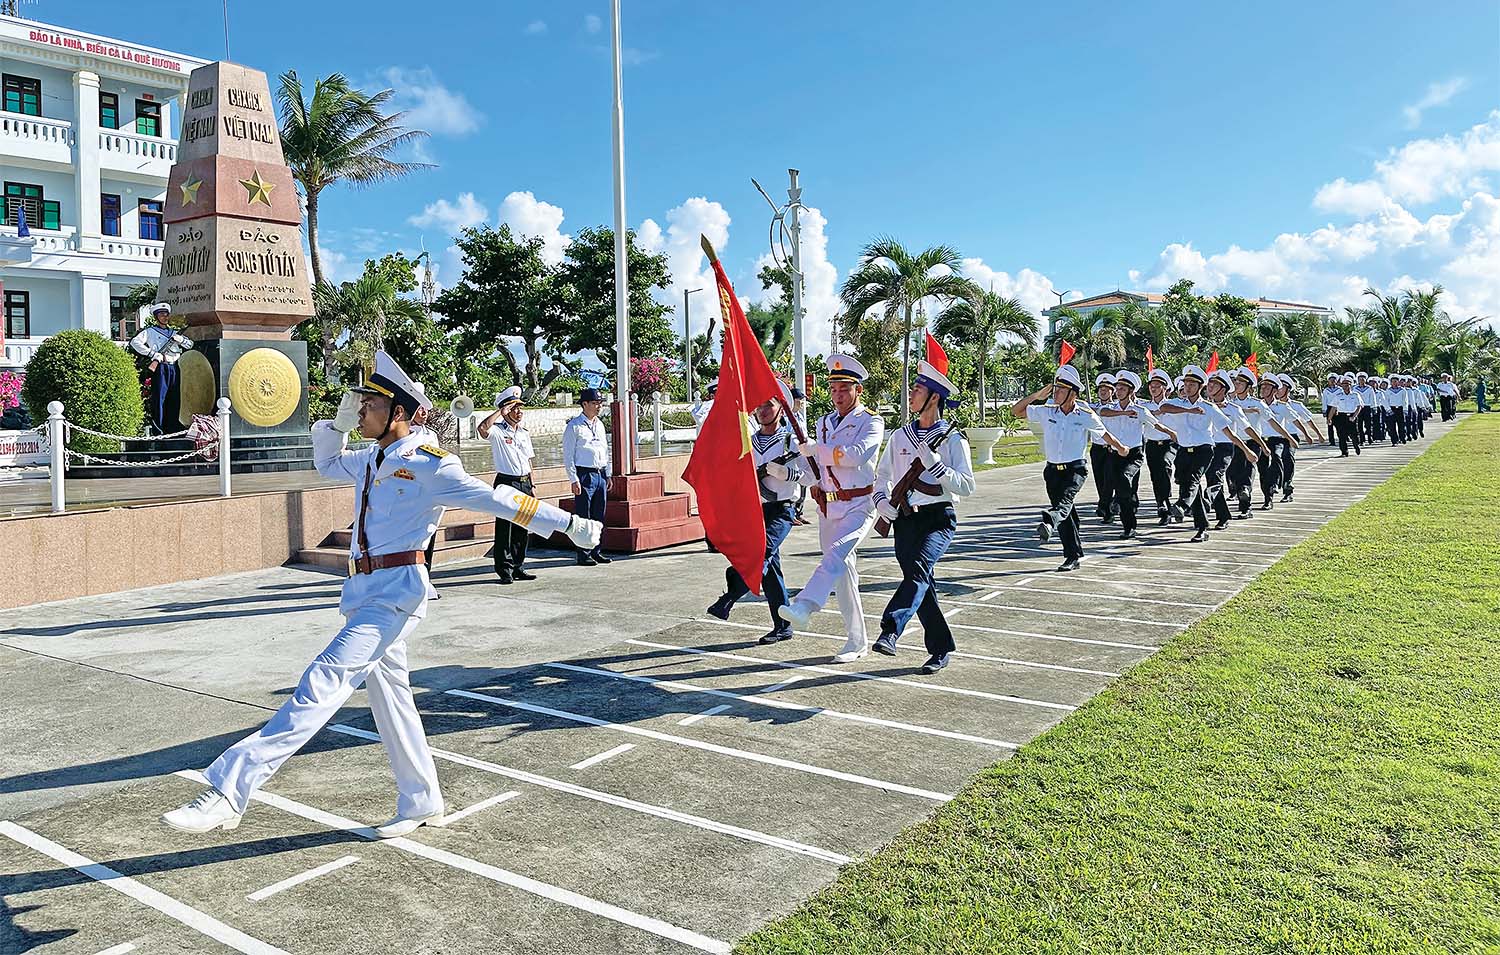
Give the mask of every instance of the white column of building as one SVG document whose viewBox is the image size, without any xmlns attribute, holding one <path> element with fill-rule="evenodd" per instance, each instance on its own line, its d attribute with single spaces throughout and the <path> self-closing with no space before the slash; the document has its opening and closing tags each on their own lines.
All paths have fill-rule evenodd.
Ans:
<svg viewBox="0 0 1500 955">
<path fill-rule="evenodd" d="M 77 248 L 80 253 L 97 253 L 101 251 L 101 200 L 99 132 L 99 101 L 100 83 L 98 75 L 90 71 L 79 71 L 73 75 L 75 108 L 74 127 L 76 142 L 74 154 L 75 198 L 78 219 Z M 107 328 L 107 285 L 105 319 Z"/>
<path fill-rule="evenodd" d="M 81 311 L 81 326 L 86 329 L 99 332 L 109 337 L 111 331 L 110 324 L 110 293 L 111 287 L 108 273 L 84 271 L 79 276 L 80 291 L 79 300 Z"/>
</svg>

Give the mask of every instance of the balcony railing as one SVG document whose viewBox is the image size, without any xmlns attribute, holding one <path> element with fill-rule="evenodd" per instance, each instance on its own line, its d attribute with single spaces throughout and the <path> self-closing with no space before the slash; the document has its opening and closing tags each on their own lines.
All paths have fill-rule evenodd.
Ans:
<svg viewBox="0 0 1500 955">
<path fill-rule="evenodd" d="M 74 145 L 73 125 L 67 121 L 23 115 L 14 113 L 0 113 L 0 137 L 69 148 Z"/>
<path fill-rule="evenodd" d="M 0 356 L 0 367 L 17 368 L 24 368 L 44 340 L 43 336 L 29 338 L 6 338 L 4 342 L 3 356 Z"/>
<path fill-rule="evenodd" d="M 117 130 L 101 130 L 99 136 L 99 145 L 102 152 L 127 157 L 136 157 L 152 160 L 159 160 L 170 164 L 176 160 L 177 148 L 175 142 L 157 137 L 145 136 Z"/>
<path fill-rule="evenodd" d="M 162 255 L 163 243 L 152 243 L 145 241 L 130 241 L 108 236 L 101 239 L 103 252 L 107 255 L 124 258 L 159 261 Z"/>
</svg>

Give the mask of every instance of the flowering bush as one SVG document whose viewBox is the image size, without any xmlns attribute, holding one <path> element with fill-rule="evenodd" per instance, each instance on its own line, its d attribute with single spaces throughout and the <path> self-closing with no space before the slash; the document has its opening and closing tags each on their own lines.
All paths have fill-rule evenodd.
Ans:
<svg viewBox="0 0 1500 955">
<path fill-rule="evenodd" d="M 0 373 L 0 412 L 20 406 L 20 396 L 25 380 L 25 374 L 7 370 Z"/>
<path fill-rule="evenodd" d="M 668 377 L 669 372 L 667 359 L 661 358 L 652 358 L 640 359 L 631 357 L 631 381 L 633 393 L 641 399 L 647 399 L 655 392 L 660 391 L 669 392 Z"/>
</svg>

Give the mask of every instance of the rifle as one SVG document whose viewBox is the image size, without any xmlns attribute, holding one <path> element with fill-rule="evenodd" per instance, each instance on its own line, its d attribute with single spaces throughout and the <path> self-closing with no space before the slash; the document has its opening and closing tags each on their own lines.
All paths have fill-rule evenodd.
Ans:
<svg viewBox="0 0 1500 955">
<path fill-rule="evenodd" d="M 822 473 L 816 458 L 812 456 L 806 456 L 811 468 L 819 483 L 811 489 L 811 493 L 821 512 L 826 515 L 826 493 L 821 486 Z M 778 396 L 776 400 L 781 407 L 800 445 L 806 442 L 806 434 L 797 418 L 784 398 Z"/>
<path fill-rule="evenodd" d="M 896 506 L 900 515 L 911 513 L 912 509 L 907 500 L 912 490 L 917 489 L 923 483 L 919 479 L 925 467 L 921 459 L 917 458 L 912 463 L 908 470 L 893 487 L 890 497 L 891 502 Z M 927 447 L 935 453 L 949 437 L 959 429 L 957 424 L 949 424 L 947 428 L 940 432 L 935 432 L 926 439 Z M 891 529 L 891 521 L 882 516 L 877 519 L 873 529 L 882 537 L 888 537 Z"/>
</svg>

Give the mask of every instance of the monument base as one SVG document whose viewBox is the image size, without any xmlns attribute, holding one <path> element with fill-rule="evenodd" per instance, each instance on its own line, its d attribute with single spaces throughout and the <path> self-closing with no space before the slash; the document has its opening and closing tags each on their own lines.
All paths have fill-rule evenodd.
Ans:
<svg viewBox="0 0 1500 955">
<path fill-rule="evenodd" d="M 602 550 L 625 553 L 636 553 L 704 539 L 704 532 L 700 520 L 690 514 L 690 496 L 685 493 L 669 493 L 665 491 L 665 476 L 656 471 L 611 477 L 607 495 L 602 543 Z M 558 534 L 551 539 L 552 546 L 568 549 L 572 547 L 565 535 Z M 570 496 L 558 502 L 563 509 L 572 512 L 574 502 Z"/>
</svg>

